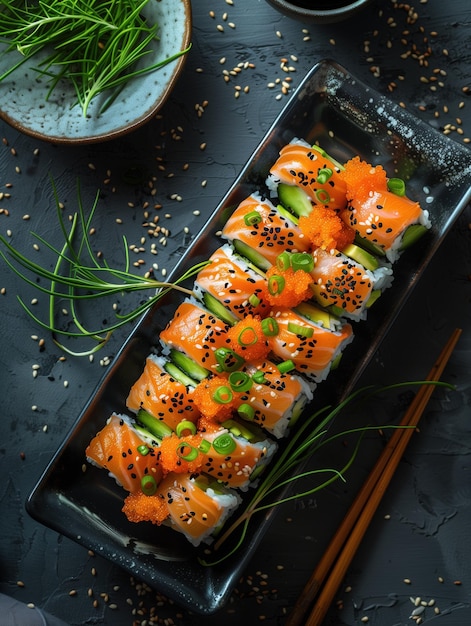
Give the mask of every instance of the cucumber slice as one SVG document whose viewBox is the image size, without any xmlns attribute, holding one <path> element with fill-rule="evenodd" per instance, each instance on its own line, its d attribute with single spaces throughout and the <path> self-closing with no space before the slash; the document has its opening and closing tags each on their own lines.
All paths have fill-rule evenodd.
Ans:
<svg viewBox="0 0 471 626">
<path fill-rule="evenodd" d="M 173 430 L 162 421 L 156 418 L 145 410 L 140 408 L 137 413 L 136 418 L 145 428 L 148 431 L 154 436 L 161 439 L 172 434 Z"/>
<path fill-rule="evenodd" d="M 403 235 L 401 244 L 400 249 L 403 250 L 411 246 L 427 232 L 427 227 L 421 224 L 413 224 L 407 228 Z"/>
<path fill-rule="evenodd" d="M 171 362 L 167 362 L 164 367 L 165 371 L 177 381 L 181 383 L 187 387 L 196 387 L 199 382 L 190 377 L 173 363 Z"/>
<path fill-rule="evenodd" d="M 307 216 L 311 213 L 313 205 L 309 197 L 303 189 L 297 186 L 280 183 L 277 188 L 277 194 L 280 201 L 283 206 L 294 213 L 298 217 Z"/>
<path fill-rule="evenodd" d="M 295 307 L 295 311 L 302 315 L 311 321 L 318 324 L 322 325 L 323 327 L 331 329 L 332 323 L 332 317 L 329 312 L 314 305 L 307 302 L 303 302 Z"/>
<path fill-rule="evenodd" d="M 170 359 L 177 367 L 185 372 L 189 376 L 196 381 L 200 381 L 208 377 L 210 373 L 207 369 L 199 365 L 195 361 L 178 350 L 174 349 L 171 349 L 170 354 Z"/>
<path fill-rule="evenodd" d="M 139 424 L 135 423 L 134 428 L 141 438 L 146 441 L 146 442 L 150 447 L 155 448 L 160 445 L 160 439 L 152 435 L 152 433 Z"/>
<path fill-rule="evenodd" d="M 228 325 L 232 326 L 237 323 L 238 320 L 231 311 L 230 311 L 218 300 L 213 295 L 206 291 L 203 295 L 203 302 L 207 309 L 217 317 Z"/>
<path fill-rule="evenodd" d="M 359 246 L 355 244 L 348 244 L 342 251 L 343 254 L 355 261 L 361 265 L 366 269 L 373 271 L 377 269 L 379 265 L 378 260 L 370 253 Z"/>
<path fill-rule="evenodd" d="M 247 258 L 250 262 L 263 271 L 267 271 L 271 266 L 269 262 L 258 252 L 250 246 L 240 240 L 234 240 L 233 245 L 237 253 L 243 257 Z"/>
</svg>

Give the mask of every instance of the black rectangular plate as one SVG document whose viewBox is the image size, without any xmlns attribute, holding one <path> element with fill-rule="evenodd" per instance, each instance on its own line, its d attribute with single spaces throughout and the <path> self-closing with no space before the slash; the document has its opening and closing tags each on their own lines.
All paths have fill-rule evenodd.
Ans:
<svg viewBox="0 0 471 626">
<path fill-rule="evenodd" d="M 430 212 L 433 228 L 418 244 L 404 254 L 396 265 L 394 283 L 371 310 L 367 321 L 355 325 L 355 341 L 347 349 L 340 368 L 320 386 L 314 403 L 338 401 L 350 392 L 436 250 L 471 196 L 471 154 L 469 150 L 444 136 L 350 75 L 348 71 L 331 61 L 322 61 L 312 68 L 272 126 L 193 244 L 173 271 L 174 279 L 193 264 L 206 259 L 222 242 L 216 235 L 232 210 L 250 193 L 263 187 L 268 170 L 277 157 L 279 149 L 294 137 L 301 137 L 312 143 L 317 142 L 341 163 L 356 155 L 374 164 L 382 164 L 389 175 L 407 178 L 408 194 Z M 51 461 L 28 499 L 27 510 L 36 520 L 109 559 L 187 608 L 202 614 L 211 614 L 223 606 L 272 519 L 272 512 L 252 526 L 241 549 L 218 566 L 203 567 L 198 560 L 201 550 L 194 548 L 175 531 L 149 524 L 129 524 L 121 510 L 124 492 L 103 472 L 92 467 L 83 474 L 84 451 L 91 438 L 101 429 L 112 412 L 125 412 L 125 401 L 128 391 L 142 371 L 144 362 L 159 332 L 172 316 L 178 297 L 173 293 L 142 318 L 114 360 L 107 373 L 83 410 L 73 428 Z"/>
</svg>

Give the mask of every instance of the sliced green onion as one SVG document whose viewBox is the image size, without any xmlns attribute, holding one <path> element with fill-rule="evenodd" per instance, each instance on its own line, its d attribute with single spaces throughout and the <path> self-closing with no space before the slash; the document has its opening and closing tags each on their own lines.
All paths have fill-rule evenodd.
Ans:
<svg viewBox="0 0 471 626">
<path fill-rule="evenodd" d="M 141 480 L 141 487 L 142 491 L 145 495 L 150 496 L 154 495 L 157 489 L 157 485 L 156 481 L 154 477 L 150 475 L 144 475 Z"/>
<path fill-rule="evenodd" d="M 324 184 L 331 178 L 333 174 L 333 170 L 330 168 L 323 168 L 319 170 L 316 180 L 319 184 Z"/>
<path fill-rule="evenodd" d="M 404 196 L 406 187 L 403 179 L 397 178 L 390 178 L 387 183 L 387 186 L 390 191 L 396 195 L 400 196 Z"/>
<path fill-rule="evenodd" d="M 283 276 L 279 275 L 274 275 L 269 278 L 268 283 L 268 290 L 271 295 L 276 295 L 281 294 L 284 288 L 285 284 L 285 280 Z"/>
<path fill-rule="evenodd" d="M 276 266 L 277 266 L 279 270 L 287 270 L 291 265 L 291 255 L 288 251 L 284 251 L 277 256 L 276 261 Z"/>
<path fill-rule="evenodd" d="M 279 363 L 277 367 L 282 374 L 287 373 L 292 370 L 295 369 L 295 365 L 293 361 L 291 360 L 286 360 L 286 361 Z"/>
<path fill-rule="evenodd" d="M 313 257 L 310 253 L 306 252 L 300 252 L 298 253 L 294 253 L 291 257 L 291 264 L 294 271 L 303 270 L 308 273 L 312 271 L 314 267 L 314 261 Z"/>
<path fill-rule="evenodd" d="M 251 305 L 251 306 L 256 307 L 260 304 L 261 300 L 255 294 L 251 294 L 248 299 L 248 300 Z"/>
<path fill-rule="evenodd" d="M 247 326 L 242 329 L 237 338 L 238 344 L 241 346 L 246 346 L 255 345 L 258 340 L 258 336 L 254 328 L 250 326 Z M 246 333 L 249 336 L 245 337 Z"/>
<path fill-rule="evenodd" d="M 231 402 L 233 398 L 233 394 L 230 388 L 225 385 L 220 385 L 215 391 L 213 395 L 213 400 L 219 404 L 227 404 Z"/>
<path fill-rule="evenodd" d="M 209 451 L 211 447 L 211 443 L 208 440 L 204 439 L 203 439 L 200 444 L 199 447 L 199 451 L 205 454 Z"/>
<path fill-rule="evenodd" d="M 244 216 L 244 221 L 247 226 L 249 226 L 257 224 L 261 222 L 262 218 L 260 214 L 256 211 L 255 210 L 248 213 Z"/>
<path fill-rule="evenodd" d="M 331 199 L 329 194 L 326 190 L 322 189 L 320 189 L 315 192 L 316 199 L 321 203 L 324 204 L 328 204 Z"/>
<path fill-rule="evenodd" d="M 240 417 L 246 420 L 252 421 L 253 420 L 255 415 L 255 411 L 253 407 L 247 403 L 243 403 L 238 407 L 237 411 Z"/>
<path fill-rule="evenodd" d="M 294 334 L 304 337 L 308 338 L 312 337 L 314 332 L 313 328 L 294 322 L 288 321 L 288 331 Z"/>
<path fill-rule="evenodd" d="M 215 357 L 218 364 L 217 369 L 220 373 L 221 371 L 230 372 L 239 369 L 245 363 L 244 359 L 229 348 L 221 347 L 215 351 Z"/>
<path fill-rule="evenodd" d="M 263 371 L 259 370 L 252 375 L 252 380 L 257 384 L 262 384 L 266 382 L 266 379 L 265 374 Z"/>
<path fill-rule="evenodd" d="M 230 454 L 235 450 L 237 446 L 236 442 L 230 434 L 226 433 L 218 436 L 213 442 L 213 447 L 218 454 L 226 455 Z"/>
<path fill-rule="evenodd" d="M 233 390 L 239 392 L 246 392 L 250 390 L 253 384 L 251 377 L 247 373 L 239 371 L 234 371 L 229 376 L 229 382 Z"/>
<path fill-rule="evenodd" d="M 198 457 L 199 451 L 198 449 L 188 443 L 183 441 L 183 442 L 179 443 L 176 452 L 179 457 L 184 460 L 189 462 L 194 461 Z"/>
<path fill-rule="evenodd" d="M 176 433 L 178 437 L 180 437 L 184 434 L 189 434 L 193 435 L 196 434 L 196 425 L 192 422 L 189 420 L 183 420 L 177 424 L 175 430 Z"/>
<path fill-rule="evenodd" d="M 150 453 L 150 449 L 147 445 L 143 444 L 137 447 L 137 451 L 140 455 L 145 456 Z"/>
<path fill-rule="evenodd" d="M 279 328 L 278 324 L 275 318 L 271 317 L 267 317 L 269 318 L 265 318 L 261 321 L 262 331 L 265 336 L 275 336 L 278 334 Z"/>
</svg>

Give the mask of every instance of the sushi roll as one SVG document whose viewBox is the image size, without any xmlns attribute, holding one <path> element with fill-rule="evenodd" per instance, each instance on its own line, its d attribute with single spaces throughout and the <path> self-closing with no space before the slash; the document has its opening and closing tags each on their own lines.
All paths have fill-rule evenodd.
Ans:
<svg viewBox="0 0 471 626">
<path fill-rule="evenodd" d="M 194 388 L 191 383 L 186 385 L 166 371 L 167 361 L 154 355 L 149 355 L 146 360 L 144 369 L 141 375 L 131 388 L 126 401 L 127 408 L 136 414 L 141 411 L 145 411 L 168 427 L 169 431 L 173 431 L 182 420 L 188 420 L 194 423 L 198 420 L 200 413 L 193 401 L 192 392 Z"/>
<path fill-rule="evenodd" d="M 313 280 L 311 287 L 314 300 L 322 306 L 330 308 L 336 315 L 355 321 L 365 319 L 368 308 L 373 304 L 381 293 L 391 285 L 393 279 L 391 266 L 385 264 L 380 265 L 375 257 L 354 245 L 350 245 L 341 252 L 337 250 L 326 251 L 320 248 L 313 251 L 314 267 L 310 273 Z M 363 265 L 353 260 L 353 256 L 363 261 Z"/>
<path fill-rule="evenodd" d="M 183 534 L 195 547 L 204 542 L 211 543 L 211 535 L 220 527 L 239 505 L 241 501 L 240 496 L 232 490 L 228 490 L 220 484 L 209 478 L 202 476 L 195 477 L 188 474 L 181 474 L 169 473 L 160 484 L 155 497 L 161 500 L 166 508 L 168 515 L 165 521 L 175 530 Z"/>
<path fill-rule="evenodd" d="M 157 485 L 162 478 L 163 472 L 160 464 L 157 446 L 141 433 L 128 416 L 112 414 L 104 427 L 90 442 L 85 451 L 87 461 L 96 466 L 108 470 L 109 475 L 128 492 L 136 493 L 148 489 L 150 485 Z"/>
<path fill-rule="evenodd" d="M 292 373 L 282 373 L 274 363 L 268 360 L 260 360 L 255 362 L 246 364 L 243 371 L 248 374 L 254 382 L 249 389 L 240 395 L 240 401 L 242 405 L 247 404 L 252 408 L 248 411 L 240 411 L 240 415 L 247 416 L 250 421 L 256 424 L 273 436 L 278 439 L 286 436 L 289 428 L 295 423 L 302 413 L 308 402 L 312 400 L 315 383 L 308 384 L 303 378 Z M 262 375 L 257 382 L 257 373 Z"/>
<path fill-rule="evenodd" d="M 160 334 L 160 340 L 165 353 L 174 354 L 179 351 L 188 357 L 207 373 L 211 372 L 217 373 L 219 364 L 216 354 L 217 349 L 226 349 L 230 346 L 227 334 L 230 327 L 213 314 L 205 309 L 200 305 L 190 300 L 185 300 L 177 309 L 172 319 Z M 187 372 L 190 376 L 194 375 L 193 367 L 192 370 Z"/>
<path fill-rule="evenodd" d="M 265 259 L 265 263 L 261 262 L 260 269 L 265 269 L 276 262 L 277 256 L 283 251 L 305 251 L 308 247 L 303 235 L 297 226 L 287 215 L 283 214 L 268 200 L 258 194 L 254 193 L 240 203 L 223 227 L 221 235 L 225 239 L 233 243 L 235 249 L 256 264 L 260 263 L 259 258 Z M 245 254 L 252 249 L 256 251 L 257 260 L 247 254 Z"/>
<path fill-rule="evenodd" d="M 321 382 L 326 378 L 336 360 L 345 348 L 353 339 L 353 332 L 350 323 L 344 323 L 337 329 L 333 330 L 311 320 L 305 313 L 309 313 L 307 305 L 297 307 L 297 310 L 280 307 L 274 307 L 271 312 L 271 316 L 276 322 L 278 329 L 277 333 L 269 337 L 272 352 L 280 361 L 292 365 L 296 370 L 315 382 Z"/>
<path fill-rule="evenodd" d="M 219 317 L 231 323 L 231 316 L 242 320 L 246 315 L 251 314 L 264 316 L 269 310 L 269 306 L 263 298 L 265 283 L 265 276 L 245 259 L 236 253 L 230 245 L 226 244 L 218 249 L 209 259 L 210 263 L 199 272 L 194 283 L 194 292 L 207 308 L 219 313 Z M 215 304 L 214 300 L 222 305 L 224 309 Z M 230 312 L 230 316 L 226 313 L 225 308 Z M 216 311 L 212 308 L 216 306 Z"/>
<path fill-rule="evenodd" d="M 189 474 L 205 474 L 227 487 L 239 489 L 243 491 L 247 490 L 273 455 L 277 448 L 277 444 L 248 426 L 230 420 L 224 423 L 230 428 L 219 427 L 183 437 L 173 435 L 162 440 L 160 450 L 160 461 L 164 472 L 171 472 Z"/>
<path fill-rule="evenodd" d="M 296 213 L 301 216 L 302 212 L 300 207 L 304 206 L 306 211 L 310 211 L 313 205 L 321 205 L 327 208 L 335 210 L 344 208 L 347 204 L 346 189 L 346 184 L 339 174 L 343 168 L 323 150 L 316 146 L 312 146 L 303 140 L 295 138 L 281 149 L 278 158 L 271 168 L 266 183 L 271 192 L 272 196 L 277 196 L 282 205 L 289 209 L 294 209 L 293 202 L 297 205 Z"/>
<path fill-rule="evenodd" d="M 342 176 L 347 184 L 348 205 L 339 213 L 342 220 L 356 232 L 363 244 L 370 247 L 375 253 L 386 256 L 390 262 L 396 261 L 402 250 L 410 245 L 431 227 L 428 212 L 422 209 L 419 203 L 408 198 L 405 194 L 405 185 L 398 179 L 387 179 L 386 174 L 380 166 L 373 167 L 356 157 L 347 162 Z"/>
</svg>

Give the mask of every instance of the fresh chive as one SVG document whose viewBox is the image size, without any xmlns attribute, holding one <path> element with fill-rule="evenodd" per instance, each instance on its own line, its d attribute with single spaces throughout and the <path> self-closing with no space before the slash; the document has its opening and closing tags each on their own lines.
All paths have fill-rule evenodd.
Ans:
<svg viewBox="0 0 471 626">
<path fill-rule="evenodd" d="M 56 256 L 56 261 L 52 270 L 42 266 L 25 256 L 2 235 L 0 235 L 0 255 L 9 267 L 24 281 L 49 296 L 49 317 L 47 321 L 39 319 L 18 295 L 19 303 L 38 325 L 52 333 L 55 343 L 62 349 L 70 354 L 81 356 L 95 352 L 105 345 L 115 330 L 138 318 L 171 290 L 176 290 L 188 295 L 194 295 L 192 290 L 180 285 L 186 280 L 197 273 L 208 261 L 195 265 L 178 277 L 174 283 L 162 281 L 132 273 L 129 268 L 130 264 L 127 241 L 123 237 L 124 264 L 122 269 L 115 269 L 109 266 L 105 260 L 99 260 L 92 248 L 88 234 L 94 213 L 98 204 L 98 193 L 87 217 L 81 199 L 80 189 L 78 186 L 78 211 L 73 217 L 69 231 L 64 222 L 56 190 L 54 186 L 55 201 L 60 226 L 65 242 L 60 250 L 35 233 L 31 234 Z M 134 308 L 124 313 L 114 313 L 116 320 L 100 328 L 88 329 L 82 320 L 77 306 L 118 294 L 149 291 L 153 292 L 152 296 Z M 75 328 L 69 329 L 60 328 L 55 321 L 59 300 L 66 301 Z M 80 352 L 71 350 L 58 340 L 59 336 L 92 340 L 92 347 Z M 35 278 L 45 279 L 48 284 L 39 283 Z"/>
</svg>

